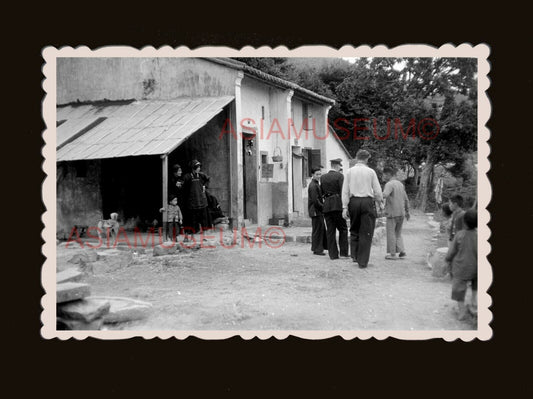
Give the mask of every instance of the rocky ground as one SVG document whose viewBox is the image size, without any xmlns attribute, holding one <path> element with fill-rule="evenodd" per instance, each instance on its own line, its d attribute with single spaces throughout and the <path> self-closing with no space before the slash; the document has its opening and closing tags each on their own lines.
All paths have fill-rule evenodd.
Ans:
<svg viewBox="0 0 533 399">
<path fill-rule="evenodd" d="M 432 230 L 424 214 L 416 214 L 405 224 L 404 235 L 408 256 L 405 260 L 385 261 L 385 237 L 373 246 L 370 264 L 367 269 L 360 269 L 349 259 L 332 260 L 311 254 L 310 244 L 291 242 L 276 248 L 257 241 L 252 249 L 238 244 L 232 249 L 227 249 L 213 242 L 214 248 L 188 249 L 171 255 L 153 256 L 152 250 L 135 251 L 124 246 L 114 249 L 101 249 L 88 251 L 91 257 L 73 265 L 73 258 L 84 252 L 77 243 L 71 243 L 67 249 L 64 242 L 58 245 L 57 260 L 58 270 L 79 266 L 85 273 L 84 281 L 91 285 L 92 295 L 132 298 L 150 302 L 154 307 L 146 319 L 105 326 L 109 329 L 142 330 L 465 330 L 476 329 L 475 320 L 457 321 L 452 310 L 454 303 L 450 298 L 451 286 L 449 278 L 434 278 L 427 264 L 427 253 L 438 245 L 432 238 Z"/>
</svg>

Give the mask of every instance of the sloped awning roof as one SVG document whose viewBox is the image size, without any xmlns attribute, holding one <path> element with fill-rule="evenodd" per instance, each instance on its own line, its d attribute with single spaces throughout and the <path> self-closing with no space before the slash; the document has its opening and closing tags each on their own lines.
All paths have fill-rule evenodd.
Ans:
<svg viewBox="0 0 533 399">
<path fill-rule="evenodd" d="M 57 128 L 57 161 L 67 161 L 112 158 L 131 156 L 167 154 L 180 145 L 187 138 L 206 124 L 223 110 L 223 108 L 233 100 L 233 96 L 217 97 L 185 98 L 168 101 L 137 101 L 122 103 L 79 105 L 64 106 L 57 109 L 57 120 L 62 122 Z"/>
</svg>

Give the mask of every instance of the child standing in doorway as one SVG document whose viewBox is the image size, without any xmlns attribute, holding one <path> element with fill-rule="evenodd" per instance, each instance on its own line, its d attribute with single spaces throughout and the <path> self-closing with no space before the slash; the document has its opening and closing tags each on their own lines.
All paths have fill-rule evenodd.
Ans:
<svg viewBox="0 0 533 399">
<path fill-rule="evenodd" d="M 178 205 L 178 199 L 176 195 L 171 196 L 166 209 L 164 207 L 160 209 L 160 212 L 167 212 L 167 239 L 171 239 L 172 241 L 176 240 L 177 235 L 179 235 L 183 219 L 183 216 L 180 208 Z"/>
</svg>

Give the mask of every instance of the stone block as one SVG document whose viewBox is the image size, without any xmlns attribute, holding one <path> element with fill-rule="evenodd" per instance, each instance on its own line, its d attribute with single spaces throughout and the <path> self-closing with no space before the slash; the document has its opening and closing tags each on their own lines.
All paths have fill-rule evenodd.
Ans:
<svg viewBox="0 0 533 399">
<path fill-rule="evenodd" d="M 78 281 L 83 277 L 83 273 L 81 271 L 74 269 L 66 269 L 56 274 L 56 281 L 59 285 L 59 283 L 68 282 L 74 282 Z"/>
<path fill-rule="evenodd" d="M 202 242 L 201 247 L 204 248 L 213 248 L 217 246 L 218 242 L 218 240 L 214 239 L 204 239 Z"/>
<path fill-rule="evenodd" d="M 186 252 L 195 251 L 201 248 L 201 244 L 200 240 L 197 239 L 196 241 L 190 241 L 184 242 L 179 244 L 176 250 L 183 251 L 181 252 Z M 206 245 L 208 244 L 203 244 Z"/>
<path fill-rule="evenodd" d="M 311 218 L 307 217 L 299 217 L 297 218 L 293 218 L 292 222 L 292 226 L 295 227 L 312 227 L 312 222 Z"/>
<path fill-rule="evenodd" d="M 71 263 L 76 264 L 80 264 L 84 262 L 86 263 L 90 262 L 94 262 L 98 260 L 98 254 L 95 248 L 86 248 L 81 252 L 73 256 L 68 262 Z"/>
<path fill-rule="evenodd" d="M 160 245 L 155 246 L 153 252 L 153 256 L 172 255 L 176 253 L 177 251 L 177 246 L 176 244 L 172 245 L 172 244 L 173 243 L 169 242 L 167 243 L 163 243 L 163 245 L 164 246 Z"/>
<path fill-rule="evenodd" d="M 293 242 L 296 240 L 296 236 L 288 236 L 280 234 L 274 234 L 267 234 L 266 237 L 266 242 L 268 243 L 272 243 L 276 245 L 278 245 L 278 243 L 285 242 Z"/>
<path fill-rule="evenodd" d="M 72 282 L 65 282 L 63 283 L 57 284 L 56 293 L 57 298 L 56 301 L 58 303 L 62 303 L 70 301 L 82 299 L 90 295 L 90 286 L 87 284 Z"/>
<path fill-rule="evenodd" d="M 431 227 L 435 229 L 439 229 L 440 231 L 440 223 L 432 220 L 428 220 L 428 222 L 427 222 L 430 226 Z"/>
<path fill-rule="evenodd" d="M 303 235 L 299 235 L 301 236 L 296 236 L 296 242 L 303 243 L 310 243 L 311 241 L 311 237 L 309 236 Z"/>
<path fill-rule="evenodd" d="M 104 323 L 116 323 L 142 319 L 148 316 L 152 309 L 152 305 L 148 302 L 122 297 L 112 297 L 97 296 L 93 297 L 90 297 L 91 301 L 108 302 L 110 306 L 109 312 L 103 316 Z"/>
<path fill-rule="evenodd" d="M 448 247 L 437 248 L 433 254 L 429 254 L 428 259 L 428 265 L 432 270 L 432 276 L 437 277 L 445 277 L 448 273 L 448 266 L 446 260 L 445 262 L 445 257 L 448 251 Z"/>
<path fill-rule="evenodd" d="M 56 322 L 57 330 L 100 330 L 104 322 L 103 318 L 98 318 L 90 322 L 86 322 L 82 320 L 71 320 L 58 317 Z"/>
<path fill-rule="evenodd" d="M 100 318 L 109 312 L 110 308 L 110 303 L 104 301 L 94 300 L 87 296 L 85 299 L 65 303 L 57 306 L 57 316 L 67 320 L 80 320 L 89 323 L 98 318 Z"/>
</svg>

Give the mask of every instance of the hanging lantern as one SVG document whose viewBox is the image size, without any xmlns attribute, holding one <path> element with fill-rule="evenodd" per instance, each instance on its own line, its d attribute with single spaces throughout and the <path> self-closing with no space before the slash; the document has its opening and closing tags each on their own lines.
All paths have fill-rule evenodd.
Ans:
<svg viewBox="0 0 533 399">
<path fill-rule="evenodd" d="M 283 160 L 282 152 L 280 147 L 278 145 L 274 151 L 274 155 L 272 157 L 272 161 L 275 162 L 282 162 Z"/>
</svg>

